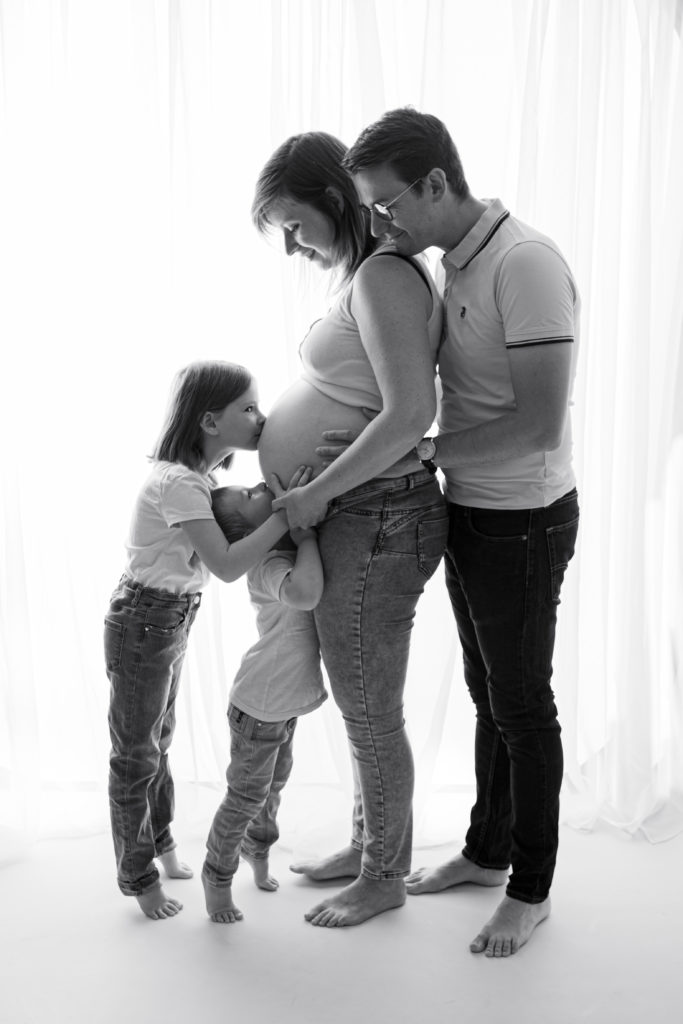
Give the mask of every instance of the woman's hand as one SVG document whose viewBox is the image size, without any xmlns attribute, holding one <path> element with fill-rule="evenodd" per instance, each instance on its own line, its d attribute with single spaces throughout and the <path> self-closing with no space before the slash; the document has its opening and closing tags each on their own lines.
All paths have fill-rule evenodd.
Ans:
<svg viewBox="0 0 683 1024">
<path fill-rule="evenodd" d="M 290 529 L 300 529 L 305 530 L 319 522 L 324 518 L 327 512 L 327 502 L 316 497 L 315 492 L 311 493 L 312 489 L 302 486 L 291 488 L 273 501 L 273 511 L 285 510 Z"/>
</svg>

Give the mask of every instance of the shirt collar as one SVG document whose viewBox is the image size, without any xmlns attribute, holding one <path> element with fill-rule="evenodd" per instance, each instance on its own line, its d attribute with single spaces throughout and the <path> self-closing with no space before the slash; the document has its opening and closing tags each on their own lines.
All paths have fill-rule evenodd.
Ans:
<svg viewBox="0 0 683 1024">
<path fill-rule="evenodd" d="M 452 249 L 441 258 L 446 270 L 449 264 L 459 270 L 463 269 L 488 243 L 504 220 L 509 216 L 509 212 L 503 205 L 501 199 L 484 199 L 487 208 L 463 239 Z"/>
</svg>

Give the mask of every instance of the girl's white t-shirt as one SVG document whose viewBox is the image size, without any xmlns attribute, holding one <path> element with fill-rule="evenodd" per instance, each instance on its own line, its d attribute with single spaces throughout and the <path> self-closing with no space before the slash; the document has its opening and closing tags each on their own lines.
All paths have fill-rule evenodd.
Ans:
<svg viewBox="0 0 683 1024">
<path fill-rule="evenodd" d="M 200 560 L 189 539 L 179 524 L 185 521 L 214 518 L 211 503 L 211 478 L 181 464 L 161 461 L 155 463 L 136 500 L 126 545 L 127 555 L 125 574 L 142 585 L 179 594 L 200 591 L 210 580 L 210 572 Z"/>
</svg>

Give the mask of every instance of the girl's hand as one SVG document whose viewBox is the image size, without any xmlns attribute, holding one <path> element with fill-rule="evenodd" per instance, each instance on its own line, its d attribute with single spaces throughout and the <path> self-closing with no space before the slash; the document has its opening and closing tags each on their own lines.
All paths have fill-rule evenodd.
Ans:
<svg viewBox="0 0 683 1024">
<path fill-rule="evenodd" d="M 317 539 L 317 534 L 315 529 L 311 527 L 307 529 L 296 528 L 290 529 L 290 535 L 293 542 L 297 547 L 306 540 L 311 539 Z"/>
<path fill-rule="evenodd" d="M 295 488 L 304 486 L 309 483 L 312 476 L 312 468 L 307 466 L 301 466 L 295 472 L 291 478 L 287 488 L 284 488 L 277 474 L 272 473 L 268 485 L 276 500 Z M 274 511 L 276 511 L 282 506 L 278 506 Z"/>
</svg>

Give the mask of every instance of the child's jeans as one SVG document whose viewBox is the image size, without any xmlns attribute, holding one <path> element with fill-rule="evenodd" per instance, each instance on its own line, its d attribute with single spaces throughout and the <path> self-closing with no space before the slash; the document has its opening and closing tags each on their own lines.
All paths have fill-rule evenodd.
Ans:
<svg viewBox="0 0 683 1024">
<path fill-rule="evenodd" d="M 214 818 L 207 841 L 207 854 L 202 873 L 205 879 L 214 887 L 229 887 L 238 865 L 241 852 L 253 858 L 264 858 L 280 836 L 276 819 L 283 788 L 291 773 L 293 761 L 292 745 L 297 718 L 275 722 L 266 722 L 255 719 L 231 704 L 228 710 L 231 739 L 230 763 L 226 773 L 228 788 Z"/>
<path fill-rule="evenodd" d="M 104 644 L 107 674 L 111 685 L 109 720 L 111 743 L 109 790 L 111 821 L 117 867 L 119 887 L 124 894 L 138 896 L 157 884 L 160 877 L 152 859 L 175 848 L 170 829 L 174 808 L 174 790 L 167 754 L 175 728 L 175 702 L 189 631 L 201 601 L 200 593 L 179 595 L 143 586 L 124 576 L 113 594 L 105 622 Z"/>
</svg>

